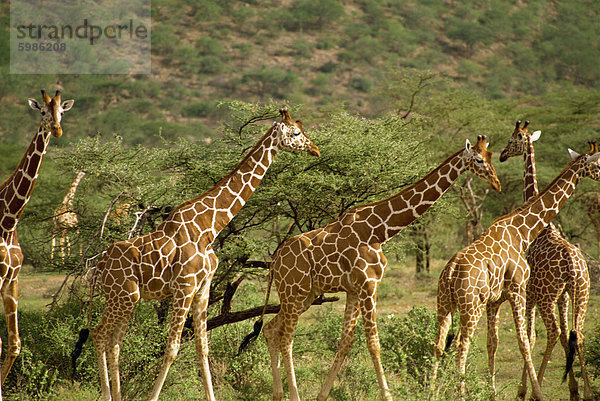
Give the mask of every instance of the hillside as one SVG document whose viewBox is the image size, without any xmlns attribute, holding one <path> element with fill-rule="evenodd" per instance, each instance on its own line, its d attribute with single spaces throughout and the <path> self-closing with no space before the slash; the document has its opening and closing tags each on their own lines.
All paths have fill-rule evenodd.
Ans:
<svg viewBox="0 0 600 401">
<path fill-rule="evenodd" d="M 526 3 L 505 0 L 481 2 L 373 0 L 339 2 L 335 0 L 268 1 L 154 0 L 152 4 L 152 74 L 132 76 L 83 75 L 37 76 L 6 74 L 0 86 L 0 111 L 5 117 L 0 123 L 0 138 L 4 142 L 24 142 L 10 134 L 15 128 L 25 126 L 35 117 L 24 114 L 23 105 L 26 97 L 35 96 L 39 87 L 53 88 L 62 87 L 68 95 L 77 98 L 77 128 L 69 139 L 100 133 L 109 137 L 115 132 L 124 137 L 126 143 L 156 143 L 158 132 L 163 138 L 212 136 L 223 114 L 216 106 L 220 99 L 238 99 L 249 101 L 275 100 L 301 105 L 316 118 L 325 118 L 329 109 L 342 105 L 350 111 L 372 116 L 408 106 L 410 96 L 397 90 L 413 84 L 404 80 L 418 72 L 431 73 L 453 86 L 477 91 L 486 99 L 513 99 L 524 94 L 538 96 L 565 86 L 596 87 L 600 74 L 599 26 L 597 22 L 600 6 L 595 2 L 567 2 L 535 1 Z M 7 71 L 8 59 L 8 11 L 1 36 L 2 70 Z"/>
</svg>

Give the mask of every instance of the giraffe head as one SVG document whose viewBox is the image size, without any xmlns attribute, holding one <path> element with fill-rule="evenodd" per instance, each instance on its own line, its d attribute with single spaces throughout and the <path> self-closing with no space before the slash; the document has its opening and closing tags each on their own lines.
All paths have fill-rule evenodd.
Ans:
<svg viewBox="0 0 600 401">
<path fill-rule="evenodd" d="M 67 100 L 61 103 L 61 95 L 60 91 L 56 91 L 54 97 L 50 97 L 44 90 L 41 90 L 43 98 L 43 104 L 34 99 L 30 98 L 28 99 L 30 107 L 35 110 L 39 110 L 42 116 L 41 127 L 45 130 L 51 132 L 53 136 L 58 137 L 62 136 L 62 129 L 61 124 L 62 114 L 66 111 L 70 110 L 75 100 Z"/>
<path fill-rule="evenodd" d="M 295 151 L 305 151 L 314 156 L 320 156 L 320 152 L 318 148 L 303 131 L 301 119 L 294 121 L 291 117 L 287 109 L 281 109 L 280 112 L 282 120 L 281 123 L 274 123 L 274 128 L 281 144 L 286 148 Z"/>
<path fill-rule="evenodd" d="M 487 182 L 497 191 L 501 191 L 501 185 L 492 162 L 492 152 L 487 150 L 488 145 L 486 135 L 478 135 L 478 139 L 475 146 L 471 145 L 468 139 L 466 141 L 465 148 L 462 156 L 466 166 L 474 175 Z"/>
<path fill-rule="evenodd" d="M 580 157 L 585 158 L 585 163 L 583 167 L 583 171 L 579 174 L 583 177 L 588 177 L 596 181 L 600 181 L 600 152 L 598 152 L 598 144 L 594 141 L 589 141 L 590 150 L 587 155 L 581 155 L 574 151 L 570 149 L 567 149 L 572 159 L 577 159 Z"/>
<path fill-rule="evenodd" d="M 505 149 L 501 152 L 500 161 L 504 163 L 508 158 L 525 154 L 527 151 L 529 141 L 533 142 L 539 139 L 541 132 L 539 130 L 532 133 L 528 132 L 529 121 L 525 121 L 524 125 L 521 128 L 521 121 L 518 120 L 514 131 Z"/>
</svg>

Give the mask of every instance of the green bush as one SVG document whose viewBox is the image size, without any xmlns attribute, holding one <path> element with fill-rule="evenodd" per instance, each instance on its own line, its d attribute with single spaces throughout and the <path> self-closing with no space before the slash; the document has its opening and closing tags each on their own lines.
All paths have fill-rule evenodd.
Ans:
<svg viewBox="0 0 600 401">
<path fill-rule="evenodd" d="M 205 117 L 212 111 L 214 107 L 212 102 L 206 101 L 202 101 L 200 102 L 194 102 L 185 106 L 182 111 L 182 115 L 186 117 Z"/>
<path fill-rule="evenodd" d="M 280 15 L 282 19 L 280 22 L 285 29 L 294 31 L 306 29 L 323 29 L 339 20 L 344 14 L 344 8 L 342 4 L 336 0 L 300 0 L 293 2 L 292 6 L 288 12 Z"/>
<path fill-rule="evenodd" d="M 223 47 L 220 40 L 213 38 L 209 36 L 201 36 L 195 43 L 195 47 L 198 51 L 200 55 L 209 55 L 218 56 L 222 55 L 223 51 Z"/>
<path fill-rule="evenodd" d="M 350 83 L 351 87 L 361 92 L 363 92 L 367 93 L 371 91 L 373 87 L 373 81 L 368 78 L 364 77 L 356 77 L 352 79 Z"/>
<path fill-rule="evenodd" d="M 591 335 L 588 335 L 585 340 L 585 362 L 588 370 L 591 375 L 595 378 L 600 377 L 600 324 L 596 324 L 596 325 Z"/>
<path fill-rule="evenodd" d="M 381 319 L 380 334 L 383 358 L 387 369 L 399 374 L 407 374 L 423 386 L 432 369 L 433 351 L 433 341 L 437 332 L 437 320 L 435 312 L 423 307 L 413 307 L 405 317 L 399 317 L 392 315 Z"/>
<path fill-rule="evenodd" d="M 310 58 L 313 53 L 313 45 L 305 40 L 296 40 L 291 46 L 291 53 L 294 57 L 299 58 Z"/>
<path fill-rule="evenodd" d="M 162 24 L 154 24 L 152 27 L 152 49 L 155 54 L 164 55 L 168 55 L 172 54 L 175 49 L 178 42 L 178 38 L 174 31 L 174 27 L 172 25 Z"/>
<path fill-rule="evenodd" d="M 196 58 L 193 63 L 194 63 L 198 73 L 207 74 L 217 74 L 223 71 L 225 67 L 224 63 L 219 57 L 212 55 L 207 55 L 205 56 L 201 56 Z"/>
<path fill-rule="evenodd" d="M 271 68 L 264 66 L 260 69 L 246 72 L 242 74 L 241 83 L 247 85 L 252 91 L 265 97 L 270 96 L 278 98 L 282 98 L 286 97 L 288 90 L 298 83 L 299 81 L 297 74 L 278 67 Z"/>
</svg>

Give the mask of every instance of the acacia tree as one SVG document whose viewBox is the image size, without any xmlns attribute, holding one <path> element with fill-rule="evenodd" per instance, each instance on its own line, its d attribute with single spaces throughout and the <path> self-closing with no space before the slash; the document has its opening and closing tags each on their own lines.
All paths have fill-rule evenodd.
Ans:
<svg viewBox="0 0 600 401">
<path fill-rule="evenodd" d="M 220 303 L 222 312 L 231 318 L 220 319 L 224 324 L 242 316 L 232 317 L 230 303 L 240 283 L 248 276 L 265 275 L 270 256 L 284 239 L 294 234 L 322 226 L 351 208 L 389 195 L 414 182 L 429 168 L 421 155 L 428 150 L 421 149 L 422 127 L 417 119 L 408 124 L 401 118 L 393 116 L 372 120 L 340 112 L 318 126 L 306 116 L 305 130 L 320 148 L 322 156 L 317 159 L 289 152 L 280 152 L 257 190 L 242 209 L 215 241 L 214 248 L 220 258 L 220 266 L 213 280 L 211 291 L 211 304 Z M 60 162 L 73 171 L 86 171 L 88 180 L 78 193 L 78 208 L 85 252 L 84 259 L 100 253 L 114 240 L 127 238 L 136 221 L 136 234 L 149 231 L 162 217 L 160 213 L 206 191 L 233 169 L 268 126 L 263 121 L 275 121 L 279 106 L 274 104 L 260 105 L 235 101 L 220 105 L 229 111 L 229 116 L 211 143 L 182 140 L 154 148 L 124 146 L 119 138 L 107 143 L 95 138 L 82 140 L 59 155 Z M 124 203 L 132 205 L 126 220 L 116 222 L 110 217 L 115 206 Z M 158 210 L 159 214 L 140 225 L 142 211 Z M 84 272 L 84 264 L 76 264 L 73 275 Z M 245 319 L 254 316 L 246 312 Z M 302 112 L 293 111 L 294 116 Z"/>
</svg>

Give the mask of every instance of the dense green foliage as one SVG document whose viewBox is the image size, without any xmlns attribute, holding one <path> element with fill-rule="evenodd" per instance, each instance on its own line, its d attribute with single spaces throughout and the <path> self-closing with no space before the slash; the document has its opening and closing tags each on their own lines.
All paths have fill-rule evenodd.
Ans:
<svg viewBox="0 0 600 401">
<path fill-rule="evenodd" d="M 49 313 L 30 311 L 21 313 L 22 326 L 29 328 L 22 334 L 23 350 L 3 388 L 3 396 L 15 400 L 94 399 L 99 395 L 97 366 L 92 343 L 86 344 L 77 366 L 76 382 L 80 384 L 76 394 L 65 391 L 70 385 L 71 374 L 70 355 L 73 335 L 84 323 L 85 316 L 79 312 L 85 306 L 74 299 Z M 416 307 L 405 317 L 381 317 L 379 323 L 382 340 L 382 356 L 395 396 L 405 400 L 420 400 L 428 394 L 429 388 L 422 378 L 431 367 L 430 341 L 435 329 L 435 314 L 425 308 Z M 246 331 L 250 329 L 251 323 L 247 322 L 236 326 L 225 326 L 211 332 L 211 367 L 217 398 L 227 400 L 248 400 L 269 399 L 272 389 L 269 356 L 264 341 L 258 341 L 240 356 L 236 356 L 237 346 Z M 159 369 L 166 341 L 168 321 L 158 323 L 153 304 L 142 302 L 136 310 L 121 350 L 121 381 L 124 400 L 137 400 L 147 398 Z M 300 329 L 298 334 L 303 340 L 297 347 L 295 354 L 300 361 L 296 367 L 301 390 L 305 393 L 318 387 L 335 354 L 341 333 L 342 317 L 324 306 L 318 313 L 319 324 Z M 357 328 L 356 338 L 344 375 L 332 391 L 332 398 L 338 400 L 371 400 L 377 393 L 377 382 L 366 347 L 363 326 Z M 191 400 L 203 398 L 202 388 L 191 331 L 186 329 L 183 335 L 184 343 L 177 359 L 171 369 L 161 395 L 161 399 Z M 454 400 L 455 375 L 451 363 L 447 363 L 440 375 L 440 385 L 433 400 Z M 489 390 L 483 381 L 470 373 L 467 378 L 471 400 L 489 396 Z M 3 320 L 0 324 L 0 334 L 7 336 Z M 96 303 L 93 310 L 98 310 L 101 305 Z M 317 350 L 312 344 L 321 344 Z"/>
</svg>

